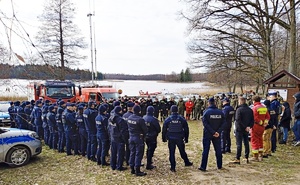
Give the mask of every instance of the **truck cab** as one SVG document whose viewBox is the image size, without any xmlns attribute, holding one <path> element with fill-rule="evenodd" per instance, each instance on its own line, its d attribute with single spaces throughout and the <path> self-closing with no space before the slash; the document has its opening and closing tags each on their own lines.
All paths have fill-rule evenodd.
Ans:
<svg viewBox="0 0 300 185">
<path fill-rule="evenodd" d="M 45 100 L 51 100 L 49 101 L 54 102 L 60 99 L 61 99 L 65 101 L 75 102 L 76 100 L 75 84 L 73 82 L 69 81 L 48 80 L 47 81 L 30 83 L 29 88 L 28 99 L 30 100 L 32 99 L 37 100 L 41 98 Z"/>
</svg>

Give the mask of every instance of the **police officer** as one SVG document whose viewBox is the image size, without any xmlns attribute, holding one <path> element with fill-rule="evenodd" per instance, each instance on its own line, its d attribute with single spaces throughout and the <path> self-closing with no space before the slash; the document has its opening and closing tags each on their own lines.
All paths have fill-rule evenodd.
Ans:
<svg viewBox="0 0 300 185">
<path fill-rule="evenodd" d="M 230 135 L 232 124 L 233 117 L 235 113 L 234 109 L 231 105 L 230 107 L 230 101 L 228 98 L 224 98 L 222 101 L 223 103 L 223 107 L 222 111 L 225 117 L 226 123 L 223 130 L 221 134 L 221 149 L 223 154 L 227 153 L 225 152 L 231 153 L 231 140 Z"/>
<path fill-rule="evenodd" d="M 271 111 L 275 113 L 274 120 L 274 125 L 271 138 L 271 151 L 274 153 L 276 151 L 277 145 L 276 147 L 277 141 L 277 129 L 279 121 L 279 116 L 282 112 L 282 107 L 280 103 L 277 98 L 277 92 L 275 93 L 269 93 L 269 99 L 271 102 L 271 103 L 270 107 Z"/>
<path fill-rule="evenodd" d="M 55 116 L 55 112 L 56 110 L 54 106 L 52 105 L 48 107 L 48 111 L 49 110 L 46 116 L 47 120 L 47 123 L 49 127 L 50 134 L 49 145 L 50 149 L 52 149 L 56 150 L 57 148 L 58 136 L 58 132 L 56 124 Z"/>
<path fill-rule="evenodd" d="M 24 109 L 25 117 L 26 117 L 25 120 L 26 118 L 27 128 L 28 130 L 32 130 L 32 127 L 30 123 L 30 115 L 32 111 L 30 102 L 28 101 L 26 101 L 25 104 L 26 105 Z"/>
<path fill-rule="evenodd" d="M 28 124 L 26 119 L 26 115 L 24 111 L 25 106 L 26 106 L 25 102 L 23 102 L 19 107 L 18 105 L 17 111 L 16 122 L 17 120 L 17 125 L 19 129 L 28 129 Z"/>
<path fill-rule="evenodd" d="M 10 116 L 11 124 L 11 128 L 15 128 L 15 119 L 14 106 L 14 102 L 10 102 L 10 107 L 8 108 L 8 112 Z"/>
<path fill-rule="evenodd" d="M 128 129 L 126 121 L 122 118 L 122 109 L 120 106 L 116 106 L 113 110 L 114 114 L 111 115 L 108 121 L 109 125 L 109 130 L 111 141 L 111 154 L 110 163 L 112 170 L 116 169 L 120 171 L 126 170 L 128 168 L 123 167 L 124 156 L 125 152 L 125 144 L 127 139 L 128 141 Z"/>
<path fill-rule="evenodd" d="M 97 116 L 99 111 L 95 110 L 95 102 L 91 101 L 89 102 L 88 103 L 88 107 L 83 113 L 84 121 L 88 137 L 87 148 L 87 158 L 92 161 L 97 162 L 96 156 L 97 148 L 97 138 L 96 133 L 97 135 L 96 123 L 95 119 Z"/>
<path fill-rule="evenodd" d="M 130 162 L 131 172 L 132 174 L 136 174 L 136 176 L 144 176 L 148 173 L 142 172 L 140 171 L 141 163 L 144 153 L 144 140 L 146 136 L 147 132 L 147 127 L 145 123 L 145 120 L 140 116 L 141 108 L 138 104 L 133 107 L 133 115 L 130 116 L 127 121 L 128 123 L 129 138 L 130 154 Z"/>
<path fill-rule="evenodd" d="M 123 119 L 127 122 L 128 118 L 133 114 L 133 109 L 134 103 L 130 101 L 127 104 L 127 112 L 123 115 Z M 127 165 L 129 165 L 130 153 L 129 143 L 127 139 L 126 141 L 125 148 L 125 158 Z"/>
<path fill-rule="evenodd" d="M 35 126 L 36 130 L 37 133 L 40 138 L 43 138 L 43 133 L 42 122 L 43 124 L 42 119 L 42 109 L 41 111 L 42 102 L 39 100 L 37 100 L 35 104 L 35 106 L 32 112 L 32 119 Z"/>
<path fill-rule="evenodd" d="M 100 105 L 98 109 L 98 114 L 96 118 L 95 118 L 97 130 L 97 140 L 98 144 L 97 157 L 97 163 L 98 165 L 107 166 L 110 164 L 106 162 L 105 158 L 107 153 L 109 149 L 109 143 L 108 122 L 108 118 L 106 117 L 107 113 L 107 109 L 104 105 Z"/>
<path fill-rule="evenodd" d="M 48 139 L 49 141 L 49 128 L 47 122 L 47 118 L 48 108 L 49 104 L 48 106 L 47 104 L 43 106 L 42 109 L 42 120 L 43 124 L 42 125 L 44 134 L 44 138 L 45 144 L 49 146 Z"/>
<path fill-rule="evenodd" d="M 57 108 L 57 113 L 55 118 L 56 122 L 56 125 L 58 129 L 58 152 L 62 153 L 64 152 L 65 140 L 65 134 L 63 125 L 62 120 L 62 113 L 64 112 L 66 105 L 66 104 L 62 99 L 59 103 L 58 110 Z"/>
<path fill-rule="evenodd" d="M 74 111 L 76 107 L 74 103 L 67 103 L 66 106 L 66 108 L 62 115 L 62 121 L 64 126 L 66 141 L 66 154 L 68 155 L 72 155 L 71 149 L 73 148 L 74 152 L 74 155 L 79 155 L 78 149 L 77 138 L 78 138 L 77 131 L 76 121 Z"/>
<path fill-rule="evenodd" d="M 168 139 L 169 156 L 169 160 L 171 164 L 171 168 L 169 169 L 173 172 L 176 172 L 175 168 L 176 166 L 175 156 L 175 152 L 176 146 L 178 147 L 181 157 L 184 160 L 185 166 L 192 166 L 193 164 L 188 158 L 188 157 L 185 151 L 185 143 L 188 143 L 189 133 L 189 129 L 188 125 L 186 121 L 182 116 L 178 114 L 178 107 L 174 104 L 171 108 L 171 113 L 172 113 L 164 122 L 162 132 L 162 138 L 163 142 L 167 142 Z"/>
<path fill-rule="evenodd" d="M 19 125 L 18 110 L 20 105 L 20 101 L 16 101 L 15 103 L 14 101 L 14 107 L 13 111 L 14 117 L 14 121 L 15 121 L 13 126 L 10 127 L 14 128 L 18 128 L 19 127 L 18 123 Z"/>
<path fill-rule="evenodd" d="M 155 150 L 157 146 L 157 137 L 160 132 L 161 132 L 161 128 L 158 119 L 154 117 L 154 108 L 153 106 L 149 106 L 147 109 L 147 114 L 142 118 L 144 119 L 148 129 L 148 131 L 146 135 L 146 140 L 147 150 L 146 155 L 147 153 L 147 164 L 146 169 L 151 170 L 155 168 L 156 167 L 151 164 L 153 164 L 152 159 Z"/>
<path fill-rule="evenodd" d="M 87 134 L 85 126 L 83 114 L 84 109 L 85 108 L 81 105 L 78 106 L 78 111 L 77 111 L 75 119 L 76 119 L 76 126 L 78 127 L 80 143 L 80 147 L 81 155 L 84 156 L 86 155 L 87 145 Z"/>
<path fill-rule="evenodd" d="M 203 137 L 203 146 L 202 161 L 200 166 L 198 169 L 202 171 L 206 171 L 210 147 L 210 143 L 212 142 L 215 150 L 215 153 L 217 161 L 217 165 L 218 169 L 222 169 L 222 159 L 221 142 L 220 135 L 226 123 L 226 121 L 223 112 L 217 108 L 215 102 L 214 98 L 210 98 L 208 102 L 209 105 L 202 118 L 203 126 L 204 126 Z"/>
</svg>

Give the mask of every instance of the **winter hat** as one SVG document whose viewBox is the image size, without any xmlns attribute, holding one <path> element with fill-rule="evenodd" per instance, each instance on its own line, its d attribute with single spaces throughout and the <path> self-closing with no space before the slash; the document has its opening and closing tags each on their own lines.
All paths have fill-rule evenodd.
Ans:
<svg viewBox="0 0 300 185">
<path fill-rule="evenodd" d="M 59 105 L 61 105 L 65 104 L 65 103 L 62 99 L 60 102 L 59 100 Z"/>
<path fill-rule="evenodd" d="M 52 105 L 48 107 L 48 110 L 51 112 L 54 108 L 54 106 Z"/>
<path fill-rule="evenodd" d="M 101 114 L 103 114 L 107 109 L 104 105 L 100 105 L 98 109 L 98 112 Z"/>
<path fill-rule="evenodd" d="M 114 107 L 119 106 L 120 106 L 120 102 L 118 101 L 114 101 L 113 104 Z"/>
<path fill-rule="evenodd" d="M 127 107 L 133 107 L 135 104 L 134 103 L 130 101 L 130 102 L 127 103 Z"/>
<path fill-rule="evenodd" d="M 122 109 L 120 106 L 116 106 L 114 109 L 115 114 L 116 113 L 119 113 Z"/>
<path fill-rule="evenodd" d="M 207 101 L 210 103 L 215 103 L 215 102 L 214 98 L 211 98 Z"/>
<path fill-rule="evenodd" d="M 172 105 L 170 110 L 172 111 L 170 112 L 178 112 L 178 107 L 176 105 Z"/>
<path fill-rule="evenodd" d="M 90 106 L 95 105 L 95 102 L 93 101 L 89 101 L 88 103 L 88 107 L 92 107 Z"/>
<path fill-rule="evenodd" d="M 35 103 L 36 106 L 42 103 L 40 100 L 37 100 Z"/>
<path fill-rule="evenodd" d="M 154 107 L 152 106 L 148 106 L 147 109 L 147 113 L 153 114 L 154 112 Z"/>
<path fill-rule="evenodd" d="M 20 105 L 20 101 L 18 101 L 14 102 L 15 107 L 16 106 L 19 106 Z"/>
<path fill-rule="evenodd" d="M 139 105 L 135 105 L 133 108 L 133 112 L 136 114 L 140 113 L 141 111 L 141 107 Z"/>
</svg>

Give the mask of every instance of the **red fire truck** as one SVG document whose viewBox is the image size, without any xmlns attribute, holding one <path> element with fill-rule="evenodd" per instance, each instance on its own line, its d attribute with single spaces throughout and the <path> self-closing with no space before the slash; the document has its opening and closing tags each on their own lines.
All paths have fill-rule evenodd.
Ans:
<svg viewBox="0 0 300 185">
<path fill-rule="evenodd" d="M 114 99 L 118 99 L 118 98 L 122 92 L 121 90 L 117 90 L 110 85 L 93 85 L 91 86 L 78 86 L 77 96 L 77 100 L 81 102 L 87 102 L 91 100 L 93 100 L 97 102 L 98 103 L 102 102 L 103 99 L 108 99 L 112 98 Z"/>
<path fill-rule="evenodd" d="M 40 99 L 49 100 L 52 102 L 56 102 L 59 98 L 65 101 L 76 102 L 76 98 L 75 85 L 73 82 L 69 81 L 48 80 L 46 80 L 46 81 L 36 82 L 31 82 L 28 86 L 28 100 L 36 100 Z"/>
</svg>

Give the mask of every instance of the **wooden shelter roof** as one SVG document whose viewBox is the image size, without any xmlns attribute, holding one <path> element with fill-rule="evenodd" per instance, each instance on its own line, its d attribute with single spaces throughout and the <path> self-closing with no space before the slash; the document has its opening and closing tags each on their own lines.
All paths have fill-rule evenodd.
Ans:
<svg viewBox="0 0 300 185">
<path fill-rule="evenodd" d="M 283 70 L 281 71 L 268 79 L 263 82 L 265 84 L 271 84 L 275 82 L 285 76 L 287 76 L 292 79 L 293 82 L 294 80 L 294 84 L 295 84 L 299 85 L 300 83 L 300 78 L 293 74 L 286 71 L 287 70 Z"/>
</svg>

